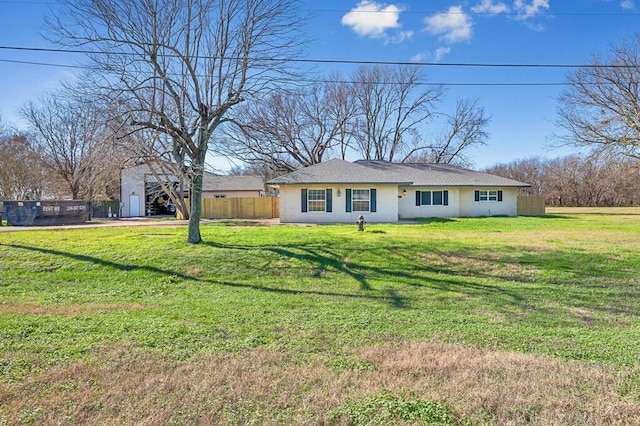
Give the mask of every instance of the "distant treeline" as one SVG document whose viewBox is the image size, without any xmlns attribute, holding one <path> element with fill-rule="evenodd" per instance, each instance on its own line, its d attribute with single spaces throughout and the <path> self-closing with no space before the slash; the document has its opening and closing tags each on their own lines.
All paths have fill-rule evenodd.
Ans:
<svg viewBox="0 0 640 426">
<path fill-rule="evenodd" d="M 609 156 L 603 157 L 594 157 L 573 155 L 550 160 L 535 158 L 514 161 L 506 164 L 500 164 L 486 169 L 487 172 L 529 183 L 532 187 L 521 190 L 523 195 L 544 195 L 547 206 L 571 206 L 607 207 L 640 206 L 640 162 L 629 158 Z"/>
</svg>

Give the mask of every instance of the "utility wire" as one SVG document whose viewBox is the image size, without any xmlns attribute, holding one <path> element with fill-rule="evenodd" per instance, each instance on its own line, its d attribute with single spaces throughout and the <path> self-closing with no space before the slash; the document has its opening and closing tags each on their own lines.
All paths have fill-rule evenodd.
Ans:
<svg viewBox="0 0 640 426">
<path fill-rule="evenodd" d="M 437 62 L 384 61 L 376 60 L 356 60 L 322 59 L 282 58 L 255 58 L 253 59 L 264 61 L 305 63 L 328 64 L 369 65 L 403 65 L 420 66 L 443 67 L 468 67 L 491 68 L 630 68 L 630 65 L 604 65 L 582 64 L 556 64 L 534 63 L 525 64 L 509 63 L 461 63 Z M 130 56 L 136 55 L 135 53 L 121 52 L 114 52 L 68 49 L 41 48 L 31 47 L 5 46 L 0 45 L 0 50 L 26 51 L 35 52 L 58 53 L 89 54 L 102 54 Z M 191 56 L 195 59 L 215 59 L 211 56 L 197 56 Z"/>
<path fill-rule="evenodd" d="M 458 86 L 481 87 L 509 87 L 564 86 L 570 85 L 569 83 L 557 82 L 537 82 L 503 83 L 484 83 L 480 82 L 476 83 L 435 82 L 416 82 L 417 85 L 428 86 L 454 87 Z M 9 63 L 55 67 L 66 68 L 83 69 L 90 70 L 95 68 L 90 66 L 58 64 L 42 62 L 24 61 L 0 59 L 0 63 Z M 353 84 L 357 81 L 341 80 L 311 79 L 293 79 L 279 78 L 278 81 L 284 83 L 336 83 Z M 397 84 L 395 83 L 387 83 L 390 84 Z"/>
</svg>

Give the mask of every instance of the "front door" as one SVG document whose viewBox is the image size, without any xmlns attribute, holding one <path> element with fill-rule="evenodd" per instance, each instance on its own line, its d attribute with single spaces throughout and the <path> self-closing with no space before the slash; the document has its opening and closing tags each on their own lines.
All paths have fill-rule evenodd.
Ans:
<svg viewBox="0 0 640 426">
<path fill-rule="evenodd" d="M 129 200 L 130 209 L 130 213 L 129 211 L 131 217 L 136 217 L 140 216 L 140 211 L 139 196 L 137 195 L 130 195 Z"/>
</svg>

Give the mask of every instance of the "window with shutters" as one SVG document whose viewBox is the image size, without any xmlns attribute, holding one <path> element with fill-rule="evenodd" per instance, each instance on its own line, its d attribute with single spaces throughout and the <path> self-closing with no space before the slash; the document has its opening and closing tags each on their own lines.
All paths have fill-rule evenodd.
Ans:
<svg viewBox="0 0 640 426">
<path fill-rule="evenodd" d="M 309 212 L 322 212 L 326 211 L 326 194 L 325 190 L 309 189 L 308 192 L 308 202 L 307 204 Z"/>
<path fill-rule="evenodd" d="M 481 190 L 480 193 L 480 201 L 497 201 L 497 191 L 493 190 Z"/>
<path fill-rule="evenodd" d="M 503 201 L 503 191 L 499 190 L 475 190 L 475 202 L 499 202 Z"/>
<path fill-rule="evenodd" d="M 370 212 L 370 189 L 352 189 L 352 212 Z"/>
<path fill-rule="evenodd" d="M 448 206 L 448 190 L 439 190 L 437 191 L 416 191 L 416 206 Z"/>
</svg>

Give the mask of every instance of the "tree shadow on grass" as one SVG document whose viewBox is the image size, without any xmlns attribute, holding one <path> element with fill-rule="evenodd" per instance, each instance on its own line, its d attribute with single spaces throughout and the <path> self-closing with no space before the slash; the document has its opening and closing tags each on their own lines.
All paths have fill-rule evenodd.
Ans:
<svg viewBox="0 0 640 426">
<path fill-rule="evenodd" d="M 81 262 L 85 262 L 125 272 L 134 271 L 141 271 L 171 277 L 177 277 L 187 281 L 201 282 L 238 288 L 245 288 L 260 291 L 273 293 L 299 295 L 310 295 L 364 299 L 387 302 L 392 306 L 398 308 L 406 307 L 408 301 L 394 291 L 386 290 L 379 294 L 328 292 L 324 291 L 293 289 L 278 287 L 271 287 L 262 285 L 211 279 L 206 279 L 172 270 L 146 265 L 136 265 L 111 261 L 92 256 L 39 247 L 17 244 L 6 244 L 0 243 L 1 246 L 73 259 Z M 349 270 L 346 266 L 342 266 L 334 260 L 327 257 L 317 257 L 310 253 L 301 257 L 311 262 L 320 260 L 323 265 L 336 267 L 359 282 L 362 290 L 371 290 L 364 276 Z M 274 252 L 284 256 L 291 256 L 294 254 L 286 250 L 276 250 L 272 248 Z M 225 246 L 212 243 L 204 243 L 213 247 L 230 249 L 239 247 L 231 246 Z"/>
<path fill-rule="evenodd" d="M 618 260 L 614 255 L 567 250 L 535 248 L 520 252 L 516 250 L 497 256 L 493 253 L 487 253 L 476 247 L 469 246 L 443 251 L 433 251 L 435 266 L 425 265 L 430 260 L 417 257 L 410 260 L 421 263 L 424 268 L 435 271 L 440 274 L 455 276 L 468 281 L 462 286 L 472 289 L 483 291 L 483 287 L 492 287 L 496 296 L 503 293 L 500 286 L 509 285 L 514 287 L 511 300 L 521 302 L 523 307 L 528 306 L 528 311 L 546 311 L 540 301 L 553 305 L 561 301 L 568 306 L 582 307 L 608 314 L 636 315 L 637 311 L 637 304 L 629 303 L 638 299 L 640 292 L 636 287 L 627 283 L 617 275 L 619 270 L 629 269 L 629 266 L 615 267 Z M 445 282 L 438 286 L 444 290 L 453 289 Z M 479 284 L 478 279 L 496 284 Z M 600 294 L 596 302 L 593 294 Z M 532 289 L 537 289 L 535 294 Z"/>
<path fill-rule="evenodd" d="M 6 244 L 0 243 L 1 246 L 41 253 L 68 258 L 97 265 L 108 268 L 112 268 L 119 271 L 133 271 L 140 270 L 152 273 L 156 273 L 162 275 L 175 276 L 187 280 L 199 280 L 195 277 L 178 272 L 164 269 L 153 266 L 143 265 L 136 265 L 123 263 L 119 263 L 91 256 L 51 249 L 17 244 Z"/>
<path fill-rule="evenodd" d="M 470 282 L 468 276 L 457 274 L 453 271 L 434 266 L 420 266 L 409 270 L 393 268 L 394 262 L 390 259 L 388 268 L 361 264 L 354 262 L 341 260 L 337 254 L 327 249 L 315 249 L 300 245 L 283 245 L 274 247 L 264 246 L 252 246 L 230 245 L 207 242 L 207 245 L 221 249 L 246 250 L 254 250 L 258 249 L 270 251 L 282 257 L 300 260 L 315 265 L 320 269 L 331 269 L 348 276 L 360 283 L 360 289 L 368 292 L 381 291 L 386 294 L 394 307 L 403 308 L 410 308 L 409 299 L 399 295 L 397 290 L 388 287 L 383 290 L 375 290 L 369 283 L 368 277 L 391 277 L 402 283 L 401 286 L 432 288 L 454 293 L 465 293 L 473 297 L 481 296 L 493 301 L 498 294 L 508 299 L 510 304 L 524 306 L 530 308 L 525 297 L 504 287 L 476 282 Z"/>
<path fill-rule="evenodd" d="M 399 289 L 413 287 L 432 288 L 447 292 L 464 294 L 495 306 L 499 309 L 504 305 L 517 306 L 528 311 L 540 310 L 539 301 L 527 294 L 525 289 L 511 288 L 500 283 L 513 283 L 534 284 L 543 280 L 551 285 L 549 274 L 563 276 L 573 276 L 577 285 L 566 286 L 567 282 L 562 280 L 557 283 L 565 292 L 570 291 L 574 296 L 576 303 L 584 302 L 588 306 L 587 296 L 590 290 L 579 285 L 590 277 L 602 275 L 606 271 L 597 266 L 608 263 L 607 259 L 592 256 L 585 262 L 576 262 L 575 253 L 557 251 L 523 254 L 514 253 L 496 258 L 487 258 L 486 254 L 473 247 L 459 247 L 453 252 L 448 251 L 440 253 L 429 251 L 446 260 L 430 264 L 428 258 L 422 260 L 415 254 L 401 252 L 393 254 L 384 247 L 377 248 L 389 261 L 383 266 L 374 266 L 343 259 L 344 254 L 333 251 L 327 246 L 311 247 L 300 244 L 272 246 L 253 246 L 231 245 L 208 242 L 203 244 L 209 247 L 224 250 L 261 250 L 268 251 L 284 259 L 295 259 L 309 265 L 315 265 L 318 271 L 333 270 L 354 280 L 359 286 L 359 292 L 341 292 L 268 286 L 249 282 L 234 282 L 226 279 L 206 278 L 152 265 L 139 265 L 103 259 L 94 256 L 20 244 L 0 244 L 6 247 L 64 257 L 124 272 L 137 271 L 178 278 L 183 280 L 273 293 L 299 295 L 311 295 L 381 301 L 395 308 L 405 309 L 412 307 L 410 298 L 401 294 Z M 518 276 L 518 267 L 535 268 L 545 271 L 545 279 L 534 276 Z M 628 312 L 609 303 L 600 308 L 609 312 Z M 373 279 L 383 288 L 376 288 L 369 282 Z M 404 259 L 396 262 L 391 255 L 399 256 Z M 448 261 L 448 256 L 458 257 L 458 260 Z"/>
</svg>

